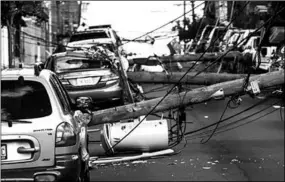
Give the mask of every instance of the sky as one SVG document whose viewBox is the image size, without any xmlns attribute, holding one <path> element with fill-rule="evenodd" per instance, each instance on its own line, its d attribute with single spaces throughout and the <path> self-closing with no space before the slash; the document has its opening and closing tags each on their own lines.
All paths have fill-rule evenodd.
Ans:
<svg viewBox="0 0 285 182">
<path fill-rule="evenodd" d="M 111 24 L 113 28 L 117 31 L 119 35 L 128 38 L 133 38 L 142 34 L 150 31 L 182 15 L 183 15 L 183 1 L 87 1 L 90 3 L 88 7 L 87 12 L 82 15 L 86 18 L 87 25 Z M 195 13 L 201 18 L 203 14 L 202 8 L 205 6 L 203 5 L 196 9 L 195 8 Z M 158 31 L 170 31 L 175 24 L 173 23 Z M 190 10 L 191 6 L 190 1 L 186 1 L 186 12 Z M 196 6 L 204 2 L 202 1 L 195 1 L 195 6 Z M 191 12 L 187 15 L 191 20 Z"/>
</svg>

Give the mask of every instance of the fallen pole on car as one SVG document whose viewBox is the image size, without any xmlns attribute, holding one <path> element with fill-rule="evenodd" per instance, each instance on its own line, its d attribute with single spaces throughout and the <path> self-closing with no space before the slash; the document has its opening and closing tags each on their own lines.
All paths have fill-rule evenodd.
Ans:
<svg viewBox="0 0 285 182">
<path fill-rule="evenodd" d="M 196 61 L 203 62 L 208 61 L 215 60 L 225 54 L 223 53 L 217 52 L 219 53 L 205 53 L 202 57 L 202 53 L 188 54 L 182 55 L 164 56 L 160 57 L 160 61 L 163 63 L 180 62 L 187 62 Z M 239 59 L 243 59 L 244 56 L 238 51 L 229 51 L 224 57 L 224 59 L 231 59 L 233 60 L 235 58 Z"/>
<path fill-rule="evenodd" d="M 207 85 L 210 85 L 227 81 L 234 80 L 247 77 L 246 76 L 246 74 L 235 74 L 219 73 L 221 74 L 215 73 L 202 73 L 194 77 L 197 73 L 198 72 L 191 72 L 186 75 L 180 82 L 183 84 Z M 177 83 L 180 79 L 185 73 L 186 72 L 172 72 L 168 74 L 167 74 L 163 72 L 146 72 L 143 71 L 139 72 L 127 72 L 127 74 L 128 78 L 137 83 L 159 83 L 172 84 Z"/>
<path fill-rule="evenodd" d="M 155 113 L 168 110 L 174 108 L 176 108 L 190 104 L 197 104 L 211 99 L 215 93 L 223 89 L 224 96 L 228 96 L 233 95 L 239 93 L 244 94 L 244 90 L 243 86 L 246 79 L 236 79 L 238 80 L 233 80 L 195 89 L 187 92 L 183 92 L 176 94 L 171 94 L 166 97 L 155 109 L 154 107 L 161 101 L 162 97 L 150 100 L 140 102 L 117 107 L 92 112 L 92 119 L 88 125 L 91 126 L 100 124 L 118 122 L 123 119 L 134 118 L 144 115 L 148 114 L 150 112 Z M 255 75 L 250 77 L 249 82 L 256 81 L 260 89 L 268 87 L 281 85 L 284 84 L 284 70 L 279 70 L 281 71 L 277 71 L 259 75 Z"/>
</svg>

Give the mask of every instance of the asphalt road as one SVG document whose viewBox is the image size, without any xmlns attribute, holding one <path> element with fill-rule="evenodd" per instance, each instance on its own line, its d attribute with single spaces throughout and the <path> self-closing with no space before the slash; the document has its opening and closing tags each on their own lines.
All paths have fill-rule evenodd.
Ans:
<svg viewBox="0 0 285 182">
<path fill-rule="evenodd" d="M 200 143 L 201 138 L 195 138 L 194 134 L 187 136 L 187 143 L 184 141 L 173 149 L 176 151 L 182 150 L 180 154 L 153 159 L 145 159 L 111 164 L 94 166 L 91 171 L 91 180 L 96 181 L 195 181 L 284 181 L 284 121 L 281 120 L 279 109 L 274 108 L 271 104 L 276 102 L 277 98 L 272 98 L 264 103 L 225 122 L 220 124 L 220 126 L 237 120 L 242 119 L 238 124 L 243 124 L 267 113 L 276 109 L 276 111 L 264 117 L 258 119 L 250 123 L 225 132 L 220 132 L 226 128 L 216 131 L 218 134 L 214 136 L 205 144 Z M 187 111 L 187 131 L 192 131 L 218 121 L 226 105 L 228 99 L 216 101 L 215 100 L 185 108 Z M 245 109 L 261 100 L 257 98 L 253 99 L 247 96 L 243 96 L 241 105 L 235 109 L 227 109 L 223 118 L 225 118 Z M 99 156 L 103 155 L 104 151 L 99 143 L 89 143 L 89 149 L 92 156 Z M 245 119 L 241 118 L 260 110 L 266 107 L 270 108 L 252 117 Z M 99 133 L 91 133 L 91 140 L 99 140 Z M 284 107 L 282 110 L 284 119 Z M 213 127 L 208 129 L 210 131 Z"/>
</svg>

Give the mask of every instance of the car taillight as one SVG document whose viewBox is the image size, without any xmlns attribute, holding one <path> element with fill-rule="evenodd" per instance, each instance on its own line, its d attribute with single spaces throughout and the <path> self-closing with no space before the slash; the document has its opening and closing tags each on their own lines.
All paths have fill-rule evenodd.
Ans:
<svg viewBox="0 0 285 182">
<path fill-rule="evenodd" d="M 62 78 L 61 82 L 63 85 L 67 85 L 70 84 L 68 80 L 63 80 Z"/>
<path fill-rule="evenodd" d="M 120 77 L 114 74 L 110 74 L 112 75 L 107 75 L 102 77 L 100 81 L 105 82 L 107 82 L 107 84 L 110 84 L 110 82 L 114 82 L 118 80 L 119 78 Z"/>
<path fill-rule="evenodd" d="M 66 122 L 64 122 L 59 125 L 58 126 L 56 132 L 56 147 L 62 147 L 71 146 L 76 144 L 76 134 L 73 127 L 68 123 Z"/>
</svg>

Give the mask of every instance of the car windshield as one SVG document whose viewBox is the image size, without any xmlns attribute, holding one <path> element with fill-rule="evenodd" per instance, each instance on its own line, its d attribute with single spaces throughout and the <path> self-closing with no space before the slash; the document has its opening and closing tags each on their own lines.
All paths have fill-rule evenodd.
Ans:
<svg viewBox="0 0 285 182">
<path fill-rule="evenodd" d="M 49 115 L 52 113 L 52 109 L 49 97 L 45 88 L 40 82 L 32 81 L 26 81 L 20 82 L 16 80 L 1 80 L 1 119 L 4 120 L 28 119 L 44 117 Z"/>
<path fill-rule="evenodd" d="M 57 58 L 55 62 L 55 72 L 59 73 L 60 72 L 68 71 L 73 70 L 80 70 L 93 69 L 97 69 L 110 68 L 110 64 L 108 62 L 104 61 L 97 60 L 86 58 L 67 57 L 60 57 L 62 58 Z"/>
<path fill-rule="evenodd" d="M 83 40 L 94 39 L 109 38 L 108 34 L 104 31 L 98 31 L 94 32 L 89 32 L 77 34 L 72 35 L 70 39 L 70 42 L 79 41 Z"/>
</svg>

